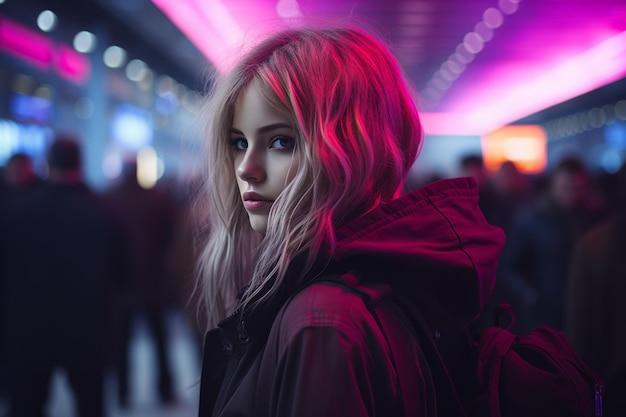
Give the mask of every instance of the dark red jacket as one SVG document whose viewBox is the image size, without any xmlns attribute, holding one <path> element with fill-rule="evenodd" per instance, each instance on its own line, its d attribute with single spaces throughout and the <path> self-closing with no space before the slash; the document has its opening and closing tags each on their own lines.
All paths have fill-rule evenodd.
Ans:
<svg viewBox="0 0 626 417">
<path fill-rule="evenodd" d="M 328 282 L 314 283 L 296 294 L 287 296 L 244 317 L 233 315 L 207 334 L 201 384 L 200 416 L 299 416 L 414 416 L 429 415 L 434 405 L 427 402 L 433 388 L 419 366 L 420 349 L 412 330 L 404 325 L 394 297 L 399 294 L 406 295 L 421 305 L 429 321 L 443 328 L 464 327 L 478 315 L 494 284 L 497 261 L 504 239 L 502 231 L 486 222 L 478 207 L 477 190 L 473 179 L 464 178 L 436 182 L 380 207 L 337 231 L 337 250 L 327 271 L 334 272 L 356 272 L 346 276 L 349 285 L 355 285 L 368 292 L 384 317 L 382 330 L 360 296 Z M 397 346 L 403 352 L 401 357 L 393 356 Z M 411 376 L 399 383 L 399 374 Z"/>
</svg>

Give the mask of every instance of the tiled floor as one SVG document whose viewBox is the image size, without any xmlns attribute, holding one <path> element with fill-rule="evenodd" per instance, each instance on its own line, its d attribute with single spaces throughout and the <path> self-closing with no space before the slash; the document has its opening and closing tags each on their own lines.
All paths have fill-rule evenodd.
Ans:
<svg viewBox="0 0 626 417">
<path fill-rule="evenodd" d="M 115 384 L 112 377 L 108 381 L 106 394 L 107 394 L 108 417 L 193 417 L 197 416 L 200 365 L 199 348 L 197 347 L 182 313 L 177 311 L 170 314 L 168 318 L 168 327 L 170 338 L 169 348 L 170 358 L 173 368 L 174 385 L 178 400 L 175 405 L 161 406 L 156 395 L 156 384 L 155 371 L 156 361 L 153 343 L 145 325 L 140 319 L 135 322 L 135 332 L 131 347 L 131 364 L 130 401 L 129 408 L 121 409 L 115 397 Z M 51 388 L 48 410 L 49 417 L 77 417 L 72 394 L 67 385 L 64 374 L 59 372 L 55 375 Z M 0 416 L 5 417 L 5 405 L 0 402 Z"/>
</svg>

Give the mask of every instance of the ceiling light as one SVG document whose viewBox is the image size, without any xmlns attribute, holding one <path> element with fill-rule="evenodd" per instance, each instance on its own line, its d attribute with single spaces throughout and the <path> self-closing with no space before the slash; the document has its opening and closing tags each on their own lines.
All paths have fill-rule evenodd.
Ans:
<svg viewBox="0 0 626 417">
<path fill-rule="evenodd" d="M 475 55 L 471 53 L 466 49 L 464 44 L 459 44 L 456 49 L 456 52 L 458 61 L 464 64 L 468 64 L 468 63 L 472 62 L 475 57 Z"/>
<path fill-rule="evenodd" d="M 73 40 L 73 45 L 75 49 L 79 52 L 83 53 L 87 53 L 91 52 L 95 49 L 96 43 L 96 37 L 93 33 L 86 31 L 82 31 L 77 33 Z"/>
<path fill-rule="evenodd" d="M 184 1 L 172 0 L 151 0 L 173 22 L 178 26 L 181 30 L 216 67 L 220 72 L 226 72 L 233 66 L 237 56 L 237 49 L 246 46 L 247 41 L 254 43 L 255 39 L 249 39 L 244 36 L 244 32 L 238 21 L 221 1 L 188 0 Z M 248 9 L 257 10 L 260 15 L 263 11 L 262 2 L 250 2 Z M 267 33 L 276 30 L 276 25 L 266 28 Z M 260 30 L 256 39 L 264 39 L 264 34 Z"/>
<path fill-rule="evenodd" d="M 464 38 L 463 44 L 466 50 L 472 54 L 477 54 L 483 49 L 484 43 L 480 36 L 474 32 L 469 32 Z"/>
<path fill-rule="evenodd" d="M 174 80 L 170 77 L 166 75 L 163 75 L 158 78 L 157 83 L 156 91 L 159 96 L 161 96 L 165 94 L 174 90 Z"/>
<path fill-rule="evenodd" d="M 118 68 L 124 65 L 126 58 L 126 51 L 118 46 L 109 46 L 105 51 L 103 55 L 103 60 L 106 66 L 113 68 Z"/>
<path fill-rule="evenodd" d="M 517 1 L 505 0 L 499 0 L 499 7 L 501 11 L 505 14 L 512 14 L 516 12 L 518 8 L 518 3 Z"/>
<path fill-rule="evenodd" d="M 466 66 L 465 64 L 457 61 L 456 59 L 456 55 L 454 55 L 446 61 L 446 68 L 447 68 L 452 72 L 456 74 L 460 74 L 465 70 Z"/>
<path fill-rule="evenodd" d="M 476 127 L 486 129 L 490 126 L 497 127 L 583 94 L 624 77 L 626 66 L 626 31 L 625 31 L 594 46 L 586 51 L 561 62 L 557 66 L 544 67 L 540 73 L 533 76 L 517 77 L 515 86 L 506 89 L 502 88 L 504 78 L 509 78 L 510 74 L 492 75 L 491 83 L 449 107 L 447 111 L 457 113 L 468 113 Z M 589 115 L 590 124 L 600 117 L 595 110 Z M 476 102 L 484 103 L 481 109 L 476 109 Z M 591 66 L 588 62 L 600 62 L 604 64 Z M 550 90 L 550 94 L 544 93 Z"/>
<path fill-rule="evenodd" d="M 459 74 L 457 73 L 455 73 L 445 68 L 442 68 L 440 71 L 441 77 L 446 80 L 451 82 L 456 80 L 458 78 Z"/>
<path fill-rule="evenodd" d="M 478 34 L 483 41 L 486 42 L 492 39 L 493 37 L 493 29 L 488 26 L 487 25 L 484 21 L 480 21 L 482 22 L 477 23 L 474 29 L 474 32 Z"/>
<path fill-rule="evenodd" d="M 434 78 L 432 82 L 433 86 L 439 90 L 442 91 L 447 90 L 450 86 L 451 85 L 450 81 L 446 80 L 442 78 Z"/>
<path fill-rule="evenodd" d="M 39 15 L 37 19 L 37 24 L 40 29 L 45 32 L 52 31 L 56 27 L 57 23 L 57 17 L 52 11 L 48 10 L 43 10 Z"/>
<path fill-rule="evenodd" d="M 127 64 L 126 69 L 126 76 L 132 81 L 139 81 L 144 78 L 147 67 L 146 63 L 141 60 L 137 59 L 133 59 Z"/>
<path fill-rule="evenodd" d="M 488 27 L 492 29 L 495 29 L 501 26 L 503 22 L 503 16 L 501 12 L 497 9 L 492 7 L 486 10 L 483 14 L 483 20 Z"/>
</svg>

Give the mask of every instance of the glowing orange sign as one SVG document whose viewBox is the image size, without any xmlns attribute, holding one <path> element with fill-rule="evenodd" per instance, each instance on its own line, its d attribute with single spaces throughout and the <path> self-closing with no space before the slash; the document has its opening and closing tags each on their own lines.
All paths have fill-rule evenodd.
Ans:
<svg viewBox="0 0 626 417">
<path fill-rule="evenodd" d="M 481 141 L 483 153 L 483 157 L 486 168 L 491 171 L 497 170 L 504 161 L 513 161 L 521 172 L 529 174 L 534 174 L 539 173 L 545 169 L 547 156 L 547 139 L 545 131 L 541 126 L 535 125 L 513 125 L 503 127 L 497 130 L 482 136 Z"/>
</svg>

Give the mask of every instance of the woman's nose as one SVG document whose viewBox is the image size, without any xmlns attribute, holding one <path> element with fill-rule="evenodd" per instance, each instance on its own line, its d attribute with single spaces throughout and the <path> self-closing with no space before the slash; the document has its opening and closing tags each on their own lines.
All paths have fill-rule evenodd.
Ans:
<svg viewBox="0 0 626 417">
<path fill-rule="evenodd" d="M 264 157 L 257 152 L 251 149 L 248 149 L 237 167 L 237 174 L 244 182 L 262 182 L 265 178 L 266 174 Z"/>
</svg>

